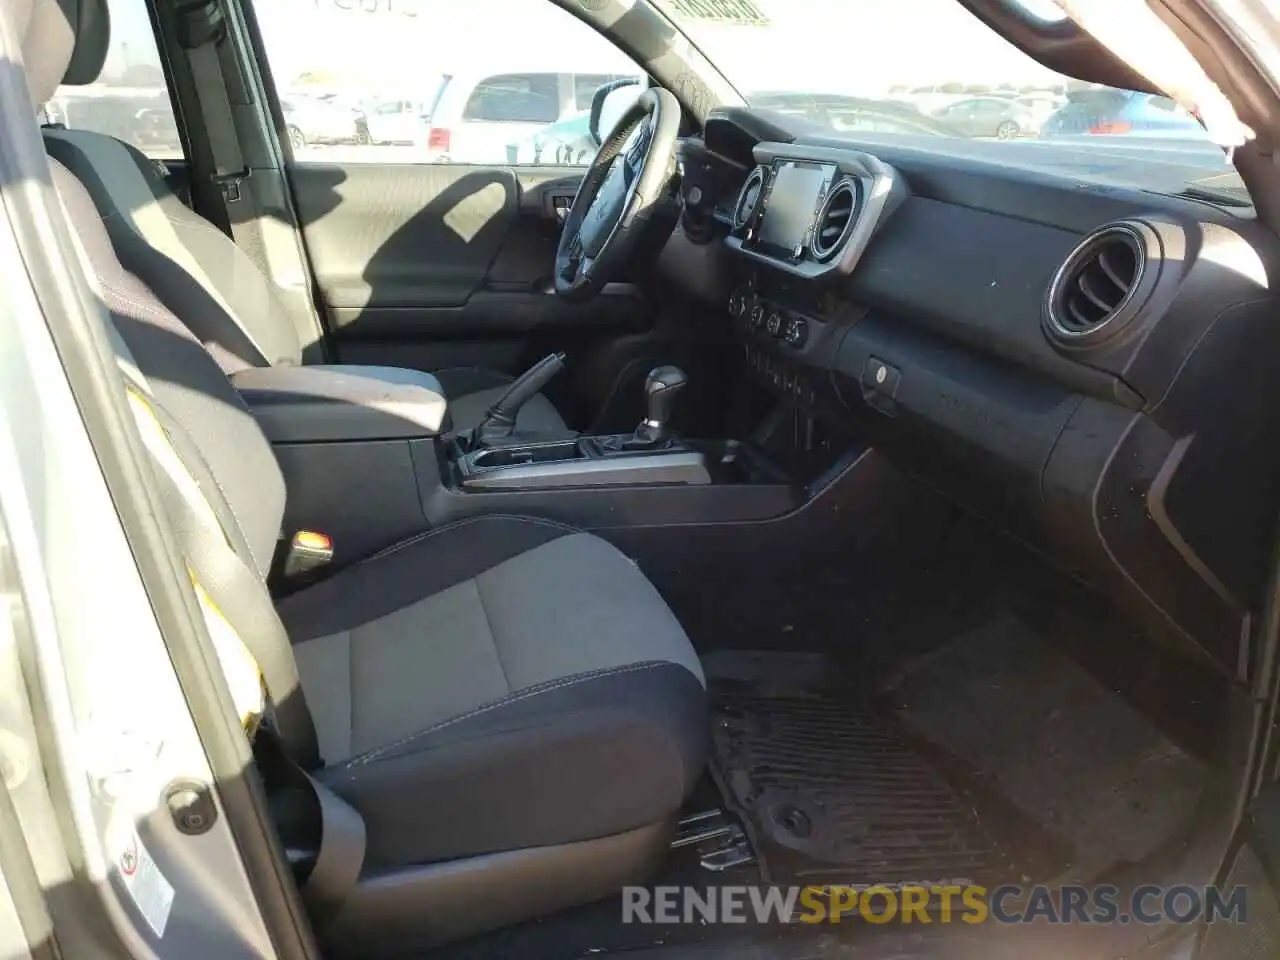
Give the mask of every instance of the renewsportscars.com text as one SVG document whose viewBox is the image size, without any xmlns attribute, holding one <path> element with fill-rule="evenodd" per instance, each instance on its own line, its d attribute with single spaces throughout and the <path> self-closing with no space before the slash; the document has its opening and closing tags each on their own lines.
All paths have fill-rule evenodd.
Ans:
<svg viewBox="0 0 1280 960">
<path fill-rule="evenodd" d="M 623 888 L 622 922 L 655 924 L 786 923 L 820 924 L 859 920 L 872 923 L 1059 924 L 1130 924 L 1248 922 L 1248 889 L 1244 887 L 1142 886 L 1125 890 L 1116 886 L 1002 886 L 990 888 L 970 884 L 795 887 L 755 886 Z"/>
</svg>

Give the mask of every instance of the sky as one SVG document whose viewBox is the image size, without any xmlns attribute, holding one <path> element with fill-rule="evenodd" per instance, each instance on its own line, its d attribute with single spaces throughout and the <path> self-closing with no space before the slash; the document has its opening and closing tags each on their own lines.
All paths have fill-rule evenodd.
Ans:
<svg viewBox="0 0 1280 960">
<path fill-rule="evenodd" d="M 543 0 L 257 0 L 256 9 L 277 83 L 289 87 L 302 74 L 329 76 L 338 86 L 411 95 L 417 85 L 429 86 L 437 75 L 479 69 L 620 72 L 628 65 L 605 40 L 564 11 Z M 951 81 L 974 84 L 1033 83 L 1055 78 L 982 25 L 954 0 L 750 0 L 769 22 L 764 27 L 683 20 L 680 25 L 740 89 L 802 89 L 874 95 L 896 85 L 921 85 Z M 119 74 L 129 63 L 156 63 L 150 25 L 141 0 L 111 0 L 114 38 L 106 72 Z M 1050 0 L 1028 0 L 1042 7 Z"/>
</svg>

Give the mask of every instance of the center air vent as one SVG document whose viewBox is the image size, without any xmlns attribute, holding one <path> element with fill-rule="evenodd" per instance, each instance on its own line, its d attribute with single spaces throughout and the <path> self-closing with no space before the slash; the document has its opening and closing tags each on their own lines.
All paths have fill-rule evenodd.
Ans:
<svg viewBox="0 0 1280 960">
<path fill-rule="evenodd" d="M 857 219 L 859 190 L 856 180 L 844 179 L 833 186 L 819 212 L 811 244 L 812 255 L 820 262 L 828 260 L 840 249 Z"/>
<path fill-rule="evenodd" d="M 1147 239 L 1140 224 L 1125 224 L 1108 226 L 1086 238 L 1071 254 L 1056 275 L 1049 291 L 1047 313 L 1050 332 L 1056 339 L 1069 345 L 1084 346 L 1115 335 L 1134 317 L 1147 289 Z"/>
<path fill-rule="evenodd" d="M 733 230 L 738 231 L 744 229 L 752 220 L 759 208 L 765 182 L 765 168 L 761 166 L 754 169 L 744 184 L 740 192 L 734 209 L 733 220 Z"/>
</svg>

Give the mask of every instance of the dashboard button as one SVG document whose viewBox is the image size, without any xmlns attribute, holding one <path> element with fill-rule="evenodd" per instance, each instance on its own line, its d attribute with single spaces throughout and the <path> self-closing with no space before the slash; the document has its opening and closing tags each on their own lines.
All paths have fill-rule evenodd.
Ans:
<svg viewBox="0 0 1280 960">
<path fill-rule="evenodd" d="M 763 305 L 757 303 L 752 307 L 751 314 L 751 322 L 753 327 L 760 328 L 764 325 L 766 312 Z"/>
<path fill-rule="evenodd" d="M 769 312 L 767 323 L 767 330 L 770 335 L 777 337 L 783 335 L 785 319 L 781 313 L 775 309 Z"/>
<path fill-rule="evenodd" d="M 786 328 L 785 338 L 787 343 L 792 346 L 798 348 L 803 347 L 807 341 L 808 335 L 808 324 L 803 318 L 792 318 Z"/>
<path fill-rule="evenodd" d="M 861 383 L 864 400 L 872 407 L 892 417 L 896 412 L 896 396 L 901 380 L 901 371 L 875 356 L 869 356 L 862 373 Z"/>
</svg>

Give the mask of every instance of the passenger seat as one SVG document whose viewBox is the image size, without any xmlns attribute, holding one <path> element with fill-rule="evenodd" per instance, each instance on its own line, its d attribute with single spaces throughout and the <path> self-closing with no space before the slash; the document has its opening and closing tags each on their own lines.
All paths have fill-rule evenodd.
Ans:
<svg viewBox="0 0 1280 960">
<path fill-rule="evenodd" d="M 46 150 L 82 182 L 100 213 L 121 262 L 185 323 L 229 375 L 250 367 L 300 364 L 302 352 L 297 333 L 269 281 L 254 263 L 229 237 L 180 201 L 157 171 L 155 164 L 134 147 L 106 135 L 83 130 L 52 128 L 45 130 Z M 111 38 L 107 0 L 61 0 L 76 34 L 63 84 L 80 85 L 94 83 L 103 67 Z M 459 368 L 433 372 L 449 400 L 453 429 L 472 430 L 513 379 L 498 371 L 482 368 Z M 570 432 L 561 415 L 546 397 L 538 394 L 519 411 L 517 427 L 523 434 L 562 435 Z"/>
<path fill-rule="evenodd" d="M 614 894 L 625 884 L 644 882 L 664 860 L 680 808 L 703 771 L 709 738 L 709 708 L 700 661 L 675 616 L 635 564 L 601 538 L 544 520 L 511 516 L 478 517 L 404 541 L 274 606 L 264 583 L 282 522 L 286 489 L 271 447 L 236 390 L 189 330 L 120 262 L 92 198 L 81 181 L 54 159 L 50 172 L 99 294 L 127 388 L 148 411 L 156 487 L 171 492 L 165 507 L 188 566 L 223 613 L 219 621 L 255 654 L 271 703 L 271 738 L 318 784 L 317 795 L 342 798 L 364 824 L 363 854 L 344 855 L 360 873 L 322 915 L 331 945 L 362 956 L 405 951 Z M 72 51 L 63 0 L 0 0 L 21 45 L 33 105 L 48 100 Z"/>
</svg>

